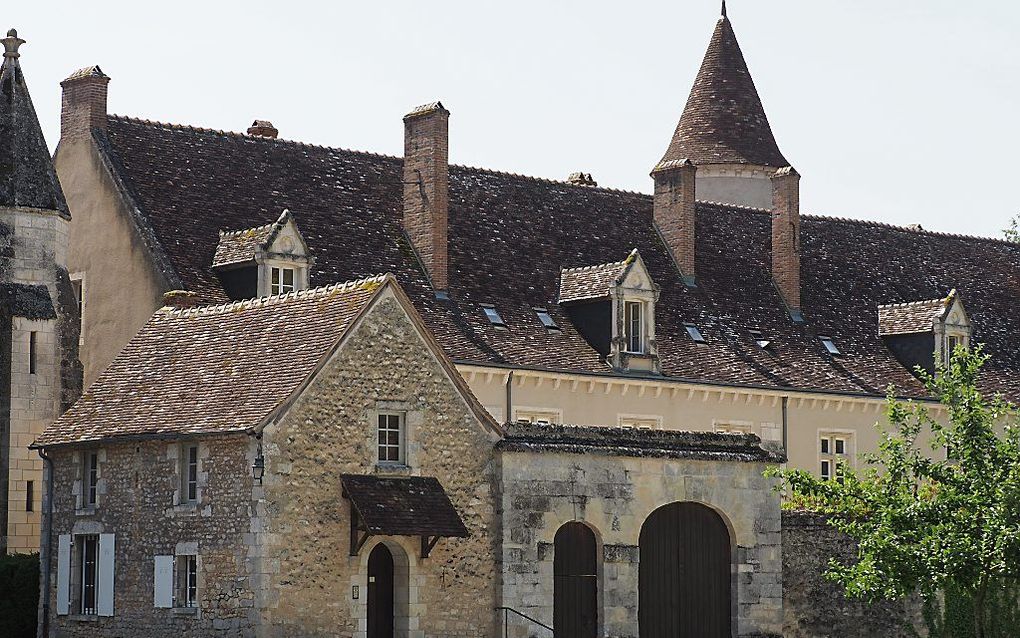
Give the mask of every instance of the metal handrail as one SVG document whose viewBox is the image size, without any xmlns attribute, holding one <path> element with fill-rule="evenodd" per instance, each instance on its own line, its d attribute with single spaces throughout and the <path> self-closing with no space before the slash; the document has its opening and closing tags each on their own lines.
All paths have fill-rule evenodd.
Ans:
<svg viewBox="0 0 1020 638">
<path fill-rule="evenodd" d="M 504 612 L 504 631 L 505 637 L 509 637 L 509 614 L 512 613 L 524 619 L 549 631 L 551 635 L 555 636 L 553 628 L 517 610 L 509 607 L 497 607 L 496 610 Z"/>
</svg>

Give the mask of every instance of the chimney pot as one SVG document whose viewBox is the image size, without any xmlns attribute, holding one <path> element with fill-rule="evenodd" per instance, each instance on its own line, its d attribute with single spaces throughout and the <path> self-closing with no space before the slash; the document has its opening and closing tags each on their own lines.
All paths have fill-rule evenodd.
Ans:
<svg viewBox="0 0 1020 638">
<path fill-rule="evenodd" d="M 164 293 L 163 298 L 165 307 L 169 307 L 175 309 L 186 309 L 198 306 L 198 298 L 197 294 L 191 291 L 183 290 L 172 290 Z"/>
<path fill-rule="evenodd" d="M 278 136 L 278 128 L 277 130 L 269 120 L 260 120 L 256 119 L 253 123 L 247 130 L 248 135 L 276 139 Z"/>
</svg>

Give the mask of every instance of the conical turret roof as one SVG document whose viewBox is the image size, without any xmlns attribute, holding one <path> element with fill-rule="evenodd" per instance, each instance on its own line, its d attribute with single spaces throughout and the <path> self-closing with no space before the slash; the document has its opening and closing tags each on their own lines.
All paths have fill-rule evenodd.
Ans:
<svg viewBox="0 0 1020 638">
<path fill-rule="evenodd" d="M 687 158 L 696 164 L 753 164 L 779 168 L 789 165 L 778 147 L 733 29 L 724 9 L 723 16 L 719 19 L 687 103 L 671 142 L 662 162 Z"/>
<path fill-rule="evenodd" d="M 4 46 L 4 56 L 0 74 L 0 206 L 30 207 L 56 211 L 67 217 L 68 209 L 21 70 L 18 49 L 25 41 L 18 38 L 16 30 L 10 29 L 6 38 L 0 39 Z"/>
</svg>

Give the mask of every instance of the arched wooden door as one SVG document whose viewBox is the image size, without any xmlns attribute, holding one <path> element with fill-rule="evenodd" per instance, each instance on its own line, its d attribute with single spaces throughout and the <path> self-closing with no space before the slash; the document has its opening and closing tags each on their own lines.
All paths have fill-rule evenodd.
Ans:
<svg viewBox="0 0 1020 638">
<path fill-rule="evenodd" d="M 392 554 L 384 544 L 380 543 L 374 548 L 369 556 L 368 567 L 367 638 L 394 638 L 394 563 Z"/>
<path fill-rule="evenodd" d="M 554 633 L 556 637 L 575 638 L 596 638 L 598 627 L 598 604 L 597 543 L 593 531 L 584 524 L 574 522 L 563 525 L 554 537 Z"/>
<path fill-rule="evenodd" d="M 639 540 L 639 638 L 731 638 L 731 540 L 725 523 L 717 513 L 703 505 L 685 502 L 667 505 L 656 510 L 648 517 L 642 527 Z"/>
</svg>

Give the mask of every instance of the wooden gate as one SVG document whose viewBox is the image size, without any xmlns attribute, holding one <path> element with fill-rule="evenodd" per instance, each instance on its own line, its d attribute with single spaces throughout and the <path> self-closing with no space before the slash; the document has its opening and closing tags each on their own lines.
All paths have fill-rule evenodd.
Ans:
<svg viewBox="0 0 1020 638">
<path fill-rule="evenodd" d="M 584 524 L 574 522 L 565 524 L 558 530 L 554 540 L 554 636 L 568 638 L 595 638 L 598 630 L 598 604 L 597 543 L 593 531 Z"/>
<path fill-rule="evenodd" d="M 369 557 L 368 567 L 367 638 L 394 638 L 394 563 L 392 554 L 384 544 L 380 543 L 372 551 Z"/>
<path fill-rule="evenodd" d="M 731 638 L 731 542 L 727 527 L 719 515 L 708 507 L 694 503 L 674 503 L 655 510 L 646 520 L 641 530 L 639 542 L 639 638 Z"/>
</svg>

